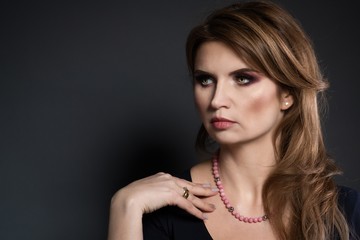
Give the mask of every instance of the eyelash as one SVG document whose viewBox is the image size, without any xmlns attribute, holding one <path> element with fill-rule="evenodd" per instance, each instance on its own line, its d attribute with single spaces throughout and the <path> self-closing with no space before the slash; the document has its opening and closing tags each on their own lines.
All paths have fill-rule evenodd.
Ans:
<svg viewBox="0 0 360 240">
<path fill-rule="evenodd" d="M 194 77 L 195 81 L 199 83 L 201 85 L 205 87 L 215 82 L 214 78 L 209 75 L 203 74 L 205 75 L 198 75 Z M 236 82 L 240 85 L 247 85 L 253 82 L 255 79 L 254 77 L 249 75 L 244 74 L 240 74 L 234 76 Z M 209 81 L 210 79 L 211 83 L 205 82 L 208 81 Z"/>
<path fill-rule="evenodd" d="M 208 75 L 204 75 L 206 74 L 202 75 L 198 75 L 194 77 L 195 81 L 204 87 L 205 87 L 211 84 L 212 83 L 205 83 L 205 81 L 211 80 L 213 84 L 214 81 L 215 82 L 214 78 Z"/>
</svg>

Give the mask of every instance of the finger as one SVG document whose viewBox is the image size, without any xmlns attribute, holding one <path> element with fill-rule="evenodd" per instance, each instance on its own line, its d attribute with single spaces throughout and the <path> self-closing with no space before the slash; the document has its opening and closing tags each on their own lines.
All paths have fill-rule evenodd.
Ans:
<svg viewBox="0 0 360 240">
<path fill-rule="evenodd" d="M 197 183 L 190 182 L 182 179 L 176 178 L 175 177 L 176 183 L 182 190 L 184 186 L 185 187 L 189 190 L 191 194 L 198 196 L 204 196 L 202 197 L 212 196 L 217 194 L 219 190 L 218 189 L 216 186 L 212 186 L 208 183 L 201 184 Z"/>
<path fill-rule="evenodd" d="M 183 187 L 184 191 L 182 195 L 182 197 L 190 201 L 194 206 L 202 211 L 209 212 L 211 212 L 215 210 L 215 205 L 212 204 L 207 202 L 206 201 L 199 198 L 192 194 L 190 194 L 190 191 L 186 188 L 188 187 Z"/>
<path fill-rule="evenodd" d="M 191 184 L 191 185 L 187 187 L 190 193 L 193 195 L 200 197 L 205 197 L 212 196 L 217 194 L 219 190 L 217 187 L 211 186 L 208 184 Z"/>
<path fill-rule="evenodd" d="M 188 199 L 194 206 L 203 212 L 212 212 L 216 209 L 214 204 L 210 203 L 209 203 L 205 200 L 203 200 L 193 195 L 190 195 Z"/>
<path fill-rule="evenodd" d="M 207 219 L 207 215 L 198 208 L 190 201 L 182 197 L 180 197 L 177 201 L 177 206 L 183 209 L 189 213 L 202 220 L 206 220 Z"/>
</svg>

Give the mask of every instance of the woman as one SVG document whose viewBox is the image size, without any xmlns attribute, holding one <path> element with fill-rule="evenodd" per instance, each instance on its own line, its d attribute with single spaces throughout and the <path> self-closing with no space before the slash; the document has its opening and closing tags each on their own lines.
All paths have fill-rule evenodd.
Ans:
<svg viewBox="0 0 360 240">
<path fill-rule="evenodd" d="M 109 232 L 109 240 L 122 239 L 329 239 L 355 239 L 360 233 L 360 194 L 351 189 L 336 186 L 332 176 L 339 174 L 339 170 L 327 154 L 322 137 L 318 105 L 322 93 L 327 87 L 327 83 L 321 74 L 310 40 L 292 16 L 278 6 L 268 2 L 251 2 L 236 4 L 215 11 L 205 21 L 190 32 L 186 45 L 188 66 L 192 74 L 195 100 L 202 122 L 196 145 L 204 150 L 213 140 L 219 145 L 212 158 L 195 166 L 180 178 L 161 173 L 134 182 L 119 190 L 112 199 Z"/>
</svg>

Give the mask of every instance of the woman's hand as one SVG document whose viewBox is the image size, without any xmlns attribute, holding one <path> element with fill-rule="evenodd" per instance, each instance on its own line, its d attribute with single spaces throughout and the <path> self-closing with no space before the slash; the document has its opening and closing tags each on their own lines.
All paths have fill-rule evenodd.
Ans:
<svg viewBox="0 0 360 240">
<path fill-rule="evenodd" d="M 191 214 L 201 219 L 206 219 L 204 212 L 214 212 L 215 206 L 206 202 L 201 198 L 215 195 L 219 190 L 215 187 L 211 187 L 210 183 L 204 184 L 198 184 L 174 177 L 169 174 L 163 173 L 159 173 L 148 177 L 138 180 L 119 190 L 114 196 L 112 200 L 112 205 L 116 205 L 120 202 L 129 208 L 139 211 L 143 214 L 152 212 L 162 207 L 169 205 L 175 205 L 185 210 Z M 184 188 L 188 189 L 190 195 L 186 198 L 183 196 L 185 191 Z"/>
<path fill-rule="evenodd" d="M 177 206 L 185 210 L 191 214 L 201 219 L 206 219 L 205 212 L 210 212 L 215 210 L 215 206 L 202 199 L 204 197 L 208 197 L 217 194 L 218 189 L 210 186 L 210 184 L 197 184 L 163 173 L 159 173 L 136 181 L 119 190 L 113 197 L 111 203 L 108 240 L 139 240 L 143 239 L 142 232 L 142 214 L 152 212 L 164 206 L 173 205 Z M 188 197 L 184 192 L 188 190 Z"/>
</svg>

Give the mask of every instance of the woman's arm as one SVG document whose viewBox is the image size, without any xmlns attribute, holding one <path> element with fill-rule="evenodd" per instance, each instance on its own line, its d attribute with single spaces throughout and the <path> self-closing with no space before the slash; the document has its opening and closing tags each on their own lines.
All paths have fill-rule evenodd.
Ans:
<svg viewBox="0 0 360 240">
<path fill-rule="evenodd" d="M 136 207 L 136 205 L 126 200 L 126 196 L 121 196 L 126 189 L 120 189 L 112 199 L 111 203 L 110 212 L 109 227 L 108 240 L 118 240 L 123 239 L 125 240 L 130 239 L 139 240 L 143 239 L 142 232 L 142 214 L 141 210 Z"/>
<path fill-rule="evenodd" d="M 162 207 L 169 205 L 177 206 L 187 211 L 193 215 L 201 219 L 206 219 L 205 212 L 212 212 L 215 208 L 213 205 L 205 202 L 201 197 L 213 196 L 218 193 L 218 188 L 213 188 L 208 184 L 197 184 L 171 176 L 170 174 L 159 173 L 146 178 L 138 180 L 119 190 L 113 197 L 111 203 L 108 240 L 139 240 L 143 239 L 142 230 L 142 214 L 152 212 Z M 187 199 L 183 197 L 184 187 L 188 189 L 190 194 Z"/>
</svg>

